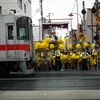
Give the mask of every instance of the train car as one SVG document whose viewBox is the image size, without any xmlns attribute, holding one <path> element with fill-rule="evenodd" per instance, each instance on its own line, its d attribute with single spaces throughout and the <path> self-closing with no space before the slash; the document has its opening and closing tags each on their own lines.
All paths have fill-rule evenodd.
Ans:
<svg viewBox="0 0 100 100">
<path fill-rule="evenodd" d="M 27 15 L 23 13 L 14 13 L 16 14 L 0 15 L 0 75 L 7 74 L 11 73 L 9 72 L 19 71 L 21 68 L 21 70 L 23 73 L 24 74 L 29 74 L 34 73 L 34 67 L 32 62 L 33 48 L 33 41 L 32 26 L 32 22 L 31 18 Z"/>
</svg>

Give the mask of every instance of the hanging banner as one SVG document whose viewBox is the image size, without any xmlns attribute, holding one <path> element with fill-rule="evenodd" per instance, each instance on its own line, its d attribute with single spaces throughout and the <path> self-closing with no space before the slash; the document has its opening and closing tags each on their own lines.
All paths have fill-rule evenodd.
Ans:
<svg viewBox="0 0 100 100">
<path fill-rule="evenodd" d="M 68 28 L 68 23 L 62 23 L 55 22 L 51 23 L 42 23 L 42 27 L 43 29 L 47 29 L 55 27 L 60 28 Z"/>
</svg>

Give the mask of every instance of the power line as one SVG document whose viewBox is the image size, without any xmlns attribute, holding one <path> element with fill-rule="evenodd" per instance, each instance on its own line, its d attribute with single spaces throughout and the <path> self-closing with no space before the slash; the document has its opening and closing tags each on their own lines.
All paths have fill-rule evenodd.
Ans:
<svg viewBox="0 0 100 100">
<path fill-rule="evenodd" d="M 32 18 L 40 11 L 40 7 L 39 9 L 37 9 L 35 13 L 32 17 Z"/>
<path fill-rule="evenodd" d="M 74 2 L 74 4 L 72 9 L 72 13 L 73 11 L 75 6 L 76 0 Z"/>
<path fill-rule="evenodd" d="M 87 0 L 92 4 L 94 4 L 91 0 Z"/>
</svg>

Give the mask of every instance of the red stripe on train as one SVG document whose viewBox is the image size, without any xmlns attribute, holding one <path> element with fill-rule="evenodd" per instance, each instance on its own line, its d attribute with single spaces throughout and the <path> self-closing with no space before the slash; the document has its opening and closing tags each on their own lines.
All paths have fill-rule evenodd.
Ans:
<svg viewBox="0 0 100 100">
<path fill-rule="evenodd" d="M 23 50 L 30 51 L 30 45 L 28 44 L 15 44 L 17 45 L 11 44 L 7 44 L 9 45 L 0 45 L 0 51 L 7 50 Z"/>
</svg>

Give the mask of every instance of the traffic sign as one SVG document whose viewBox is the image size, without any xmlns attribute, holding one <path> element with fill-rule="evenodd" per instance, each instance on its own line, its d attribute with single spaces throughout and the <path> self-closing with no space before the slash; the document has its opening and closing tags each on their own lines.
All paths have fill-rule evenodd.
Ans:
<svg viewBox="0 0 100 100">
<path fill-rule="evenodd" d="M 94 25 L 97 25 L 100 21 L 100 19 L 97 15 L 93 14 L 94 18 L 96 18 L 96 22 L 95 20 Z"/>
</svg>

